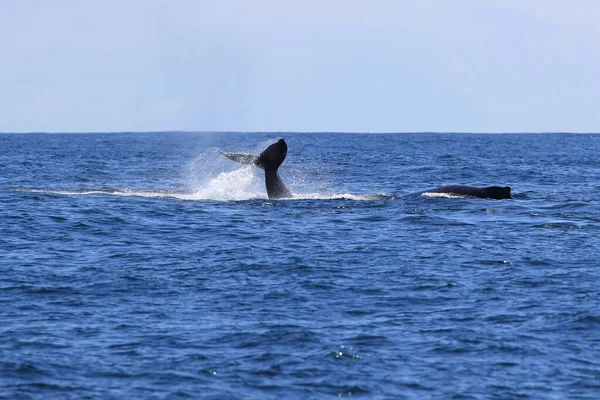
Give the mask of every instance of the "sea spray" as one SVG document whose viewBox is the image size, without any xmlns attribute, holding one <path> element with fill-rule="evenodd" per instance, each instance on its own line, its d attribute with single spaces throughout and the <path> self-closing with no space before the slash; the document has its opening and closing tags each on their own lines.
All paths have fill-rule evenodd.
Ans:
<svg viewBox="0 0 600 400">
<path fill-rule="evenodd" d="M 218 152 L 216 148 L 209 148 L 198 155 L 188 166 L 188 180 L 191 193 L 188 199 L 195 200 L 215 200 L 219 201 L 242 200 L 257 198 L 265 198 L 264 181 L 262 174 L 258 174 L 256 168 L 249 166 L 241 166 L 224 158 Z"/>
<path fill-rule="evenodd" d="M 250 166 L 246 166 L 230 172 L 222 172 L 205 184 L 197 188 L 190 199 L 199 200 L 215 200 L 220 201 L 243 200 L 258 198 L 266 198 L 266 192 L 257 188 L 258 180 L 256 176 L 254 167 Z"/>
</svg>

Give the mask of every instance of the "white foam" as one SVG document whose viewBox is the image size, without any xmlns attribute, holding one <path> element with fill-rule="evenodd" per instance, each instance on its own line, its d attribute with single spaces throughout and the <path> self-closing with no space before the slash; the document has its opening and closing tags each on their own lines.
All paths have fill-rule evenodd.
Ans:
<svg viewBox="0 0 600 400">
<path fill-rule="evenodd" d="M 447 198 L 454 199 L 465 198 L 465 196 L 449 193 L 426 192 L 425 192 L 420 195 L 422 196 L 430 197 L 443 198 Z"/>
<path fill-rule="evenodd" d="M 205 186 L 190 193 L 165 190 L 137 190 L 124 188 L 116 189 L 96 189 L 62 190 L 17 188 L 12 190 L 18 192 L 49 194 L 68 196 L 107 195 L 126 197 L 167 198 L 173 198 L 181 200 L 192 200 L 229 201 L 239 201 L 257 199 L 268 199 L 266 193 L 253 190 L 253 180 L 243 171 L 239 170 L 220 174 Z M 348 193 L 334 194 L 304 193 L 306 194 L 294 194 L 293 198 L 279 200 L 287 201 L 302 200 L 341 200 L 368 201 L 386 199 L 386 195 L 356 195 Z"/>
<path fill-rule="evenodd" d="M 115 189 L 92 189 L 70 190 L 31 189 L 18 188 L 11 190 L 18 192 L 52 194 L 68 196 L 100 195 L 110 195 L 126 197 L 132 196 L 141 197 L 171 197 L 183 199 L 191 198 L 189 194 L 166 190 L 137 190 L 125 188 Z"/>
<path fill-rule="evenodd" d="M 266 198 L 266 193 L 257 191 L 254 184 L 255 176 L 254 171 L 254 167 L 248 166 L 229 172 L 222 172 L 199 188 L 195 189 L 194 193 L 190 195 L 190 199 L 195 200 L 235 201 L 262 198 Z"/>
</svg>

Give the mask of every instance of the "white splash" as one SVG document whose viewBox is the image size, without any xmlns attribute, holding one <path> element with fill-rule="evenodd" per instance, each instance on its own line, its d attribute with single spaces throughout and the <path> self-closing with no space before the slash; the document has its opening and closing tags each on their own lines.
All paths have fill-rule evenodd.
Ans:
<svg viewBox="0 0 600 400">
<path fill-rule="evenodd" d="M 265 190 L 259 192 L 256 188 L 255 181 L 254 167 L 248 166 L 229 172 L 222 172 L 212 179 L 198 188 L 190 195 L 190 199 L 195 200 L 209 200 L 224 201 L 245 200 L 261 198 L 266 198 L 266 194 Z"/>
<path fill-rule="evenodd" d="M 143 190 L 124 188 L 114 189 L 110 188 L 96 189 L 73 189 L 69 190 L 37 189 L 16 188 L 12 191 L 35 193 L 52 194 L 70 196 L 99 195 L 110 195 L 127 197 L 131 196 L 159 198 L 174 198 L 182 200 L 202 200 L 225 201 L 234 201 L 256 199 L 267 199 L 266 190 L 258 184 L 258 179 L 254 173 L 254 167 L 245 166 L 233 171 L 220 173 L 215 177 L 209 178 L 203 182 L 196 182 L 196 186 L 187 191 L 179 191 L 159 189 L 151 190 Z"/>
</svg>

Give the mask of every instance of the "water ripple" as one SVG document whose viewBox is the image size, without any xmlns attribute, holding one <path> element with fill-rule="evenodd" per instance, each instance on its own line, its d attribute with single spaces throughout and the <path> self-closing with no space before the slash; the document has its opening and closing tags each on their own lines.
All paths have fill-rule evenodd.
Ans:
<svg viewBox="0 0 600 400">
<path fill-rule="evenodd" d="M 259 142 L 271 139 L 272 134 L 179 134 L 62 135 L 0 136 L 6 149 L 0 165 L 0 321 L 0 398 L 242 398 L 256 399 L 354 397 L 371 398 L 595 398 L 598 392 L 600 307 L 598 256 L 600 220 L 596 177 L 600 142 L 569 135 L 387 135 L 289 134 L 290 153 L 279 173 L 299 197 L 291 200 L 267 200 L 261 173 L 220 161 L 214 147 L 255 151 Z M 405 198 L 401 195 L 445 184 L 511 184 L 515 201 L 450 198 Z M 560 182 L 571 182 L 568 193 Z"/>
</svg>

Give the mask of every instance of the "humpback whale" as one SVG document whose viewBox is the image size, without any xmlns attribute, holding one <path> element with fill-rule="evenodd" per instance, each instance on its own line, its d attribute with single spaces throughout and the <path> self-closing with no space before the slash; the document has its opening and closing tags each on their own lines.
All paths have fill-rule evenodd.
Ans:
<svg viewBox="0 0 600 400">
<path fill-rule="evenodd" d="M 450 185 L 410 194 L 406 197 L 413 197 L 421 195 L 425 193 L 445 193 L 455 195 L 499 200 L 504 199 L 513 199 L 510 186 L 501 187 L 499 186 L 493 186 L 480 188 L 476 187 L 457 185 Z"/>
<path fill-rule="evenodd" d="M 232 160 L 242 164 L 253 165 L 264 170 L 265 174 L 265 181 L 268 197 L 270 199 L 276 199 L 289 198 L 293 197 L 292 192 L 285 186 L 278 173 L 278 169 L 285 159 L 287 154 L 287 144 L 282 138 L 279 141 L 269 146 L 258 156 L 250 154 L 236 153 L 230 153 L 219 150 L 222 155 Z"/>
</svg>

